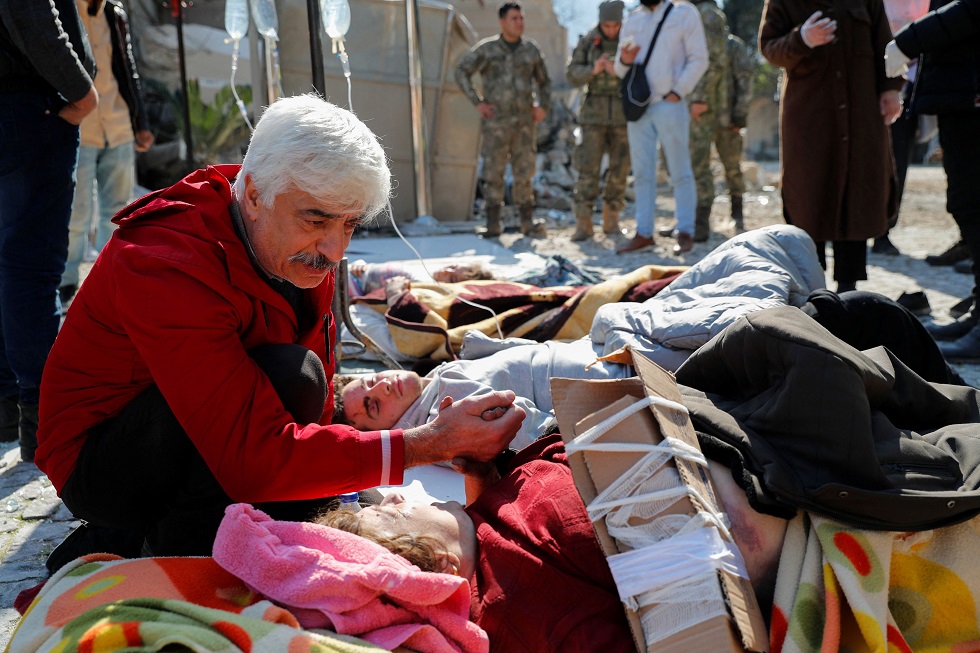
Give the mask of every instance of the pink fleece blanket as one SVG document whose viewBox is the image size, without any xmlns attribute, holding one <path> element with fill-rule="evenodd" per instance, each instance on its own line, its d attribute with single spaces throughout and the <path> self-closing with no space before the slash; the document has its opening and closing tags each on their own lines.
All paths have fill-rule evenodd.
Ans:
<svg viewBox="0 0 980 653">
<path fill-rule="evenodd" d="M 469 619 L 470 591 L 468 581 L 455 576 L 425 572 L 373 542 L 352 534 L 316 524 L 278 521 L 247 504 L 235 504 L 227 508 L 215 540 L 213 558 L 220 566 L 260 593 L 289 608 L 305 628 L 331 628 L 339 633 L 357 636 L 389 650 L 401 645 L 424 653 L 486 653 L 490 647 L 486 633 Z"/>
</svg>

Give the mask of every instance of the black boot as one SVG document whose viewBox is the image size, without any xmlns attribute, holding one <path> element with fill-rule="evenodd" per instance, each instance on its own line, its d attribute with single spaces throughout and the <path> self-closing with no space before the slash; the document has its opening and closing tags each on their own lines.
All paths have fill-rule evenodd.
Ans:
<svg viewBox="0 0 980 653">
<path fill-rule="evenodd" d="M 20 404 L 19 440 L 21 455 L 21 459 L 25 462 L 33 462 L 35 453 L 38 446 L 37 438 L 38 416 L 38 404 Z"/>
<path fill-rule="evenodd" d="M 20 415 L 18 401 L 16 396 L 0 398 L 0 442 L 11 442 L 17 439 L 19 435 L 19 427 Z"/>
<path fill-rule="evenodd" d="M 710 233 L 710 223 L 711 205 L 701 206 L 696 206 L 695 227 L 693 238 L 694 242 L 704 242 L 708 240 Z"/>
<path fill-rule="evenodd" d="M 950 266 L 961 260 L 967 259 L 971 257 L 971 252 L 963 238 L 955 243 L 945 251 L 937 255 L 928 255 L 925 259 L 926 263 L 933 266 Z"/>
<path fill-rule="evenodd" d="M 940 350 L 946 359 L 953 362 L 962 361 L 974 361 L 980 358 L 980 326 L 974 326 L 971 330 L 957 340 L 950 342 L 939 342 L 938 345 Z"/>
<path fill-rule="evenodd" d="M 974 310 L 962 316 L 955 321 L 951 323 L 939 326 L 933 325 L 926 325 L 926 328 L 935 340 L 940 341 L 954 341 L 964 336 L 980 323 L 980 313 Z"/>
</svg>

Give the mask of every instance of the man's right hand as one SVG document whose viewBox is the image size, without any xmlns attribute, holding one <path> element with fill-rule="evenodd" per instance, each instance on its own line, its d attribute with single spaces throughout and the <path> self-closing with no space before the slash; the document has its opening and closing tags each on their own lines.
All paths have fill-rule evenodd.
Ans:
<svg viewBox="0 0 980 653">
<path fill-rule="evenodd" d="M 460 458 L 481 462 L 489 461 L 506 448 L 516 435 L 526 415 L 523 409 L 513 404 L 516 395 L 511 391 L 502 391 L 479 396 L 470 396 L 458 401 L 446 396 L 440 404 L 440 411 L 435 420 L 427 424 L 405 431 L 405 468 Z M 498 407 L 504 409 L 503 415 L 490 420 L 486 419 L 485 413 L 492 410 L 496 415 Z"/>
<path fill-rule="evenodd" d="M 93 85 L 84 97 L 63 107 L 58 113 L 59 117 L 73 125 L 79 125 L 86 116 L 97 108 L 99 100 L 98 93 Z"/>
<path fill-rule="evenodd" d="M 486 102 L 482 102 L 476 105 L 476 106 L 481 116 L 485 119 L 491 119 L 495 117 L 495 105 Z"/>
<path fill-rule="evenodd" d="M 623 64 L 628 66 L 633 64 L 640 49 L 639 45 L 635 43 L 631 45 L 624 45 L 620 51 L 620 60 Z"/>
<path fill-rule="evenodd" d="M 608 54 L 603 53 L 595 62 L 592 71 L 592 75 L 596 76 L 604 72 L 615 75 L 612 62 Z"/>
</svg>

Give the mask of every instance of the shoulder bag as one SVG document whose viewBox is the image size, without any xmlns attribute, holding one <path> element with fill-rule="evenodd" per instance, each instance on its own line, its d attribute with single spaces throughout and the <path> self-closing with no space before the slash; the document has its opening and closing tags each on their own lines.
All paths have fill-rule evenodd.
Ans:
<svg viewBox="0 0 980 653">
<path fill-rule="evenodd" d="M 651 100 L 651 92 L 645 72 L 645 68 L 650 58 L 661 30 L 666 19 L 673 7 L 673 3 L 667 0 L 667 6 L 664 14 L 657 26 L 652 38 L 647 54 L 642 63 L 634 62 L 620 83 L 620 94 L 626 120 L 630 122 L 640 120 Z"/>
</svg>

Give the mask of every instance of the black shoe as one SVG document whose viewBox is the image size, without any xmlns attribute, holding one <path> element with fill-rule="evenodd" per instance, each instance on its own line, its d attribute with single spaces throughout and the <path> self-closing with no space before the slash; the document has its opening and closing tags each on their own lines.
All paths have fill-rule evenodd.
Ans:
<svg viewBox="0 0 980 653">
<path fill-rule="evenodd" d="M 881 254 L 891 256 L 897 256 L 901 254 L 897 247 L 891 242 L 887 234 L 875 239 L 871 249 L 872 253 Z"/>
<path fill-rule="evenodd" d="M 947 360 L 954 362 L 959 362 L 974 361 L 980 358 L 980 326 L 976 326 L 958 339 L 952 342 L 939 342 L 938 346 L 941 352 Z"/>
<path fill-rule="evenodd" d="M 953 268 L 956 272 L 964 274 L 973 274 L 973 263 L 972 258 L 968 258 L 957 262 L 953 264 Z"/>
<path fill-rule="evenodd" d="M 971 254 L 965 240 L 960 240 L 939 255 L 928 255 L 925 259 L 926 263 L 933 266 L 950 266 L 961 260 L 971 258 Z"/>
<path fill-rule="evenodd" d="M 73 284 L 70 284 L 59 287 L 58 291 L 60 300 L 63 307 L 65 307 L 73 298 L 77 291 L 77 286 Z"/>
<path fill-rule="evenodd" d="M 13 397 L 6 397 L 0 398 L 0 442 L 11 442 L 18 439 L 19 435 L 20 412 L 17 396 Z"/>
<path fill-rule="evenodd" d="M 896 302 L 908 310 L 915 315 L 923 316 L 931 314 L 931 308 L 926 294 L 922 291 L 904 292 L 897 298 Z"/>
<path fill-rule="evenodd" d="M 973 308 L 975 301 L 973 294 L 962 299 L 951 307 L 948 311 L 949 315 L 955 319 L 956 319 L 970 312 Z"/>
<path fill-rule="evenodd" d="M 935 340 L 940 341 L 954 341 L 962 337 L 972 330 L 980 321 L 980 312 L 973 311 L 962 316 L 954 322 L 940 326 L 934 325 L 926 325 L 926 328 Z"/>
<path fill-rule="evenodd" d="M 657 230 L 657 235 L 664 237 L 673 237 L 676 226 L 677 225 L 669 227 L 662 227 Z"/>
</svg>

